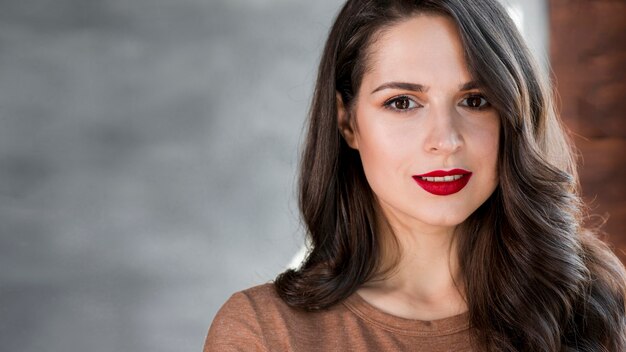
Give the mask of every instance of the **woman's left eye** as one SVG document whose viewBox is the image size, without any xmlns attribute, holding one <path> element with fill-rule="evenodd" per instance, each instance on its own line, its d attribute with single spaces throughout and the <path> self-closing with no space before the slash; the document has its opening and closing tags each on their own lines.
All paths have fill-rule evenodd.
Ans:
<svg viewBox="0 0 626 352">
<path fill-rule="evenodd" d="M 472 109 L 480 110 L 486 108 L 490 106 L 490 104 L 483 96 L 479 95 L 472 95 L 463 99 L 461 105 Z"/>
</svg>

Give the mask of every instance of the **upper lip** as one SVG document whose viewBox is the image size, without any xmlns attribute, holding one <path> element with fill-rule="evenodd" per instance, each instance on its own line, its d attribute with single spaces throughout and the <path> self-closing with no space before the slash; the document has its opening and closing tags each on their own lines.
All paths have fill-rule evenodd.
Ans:
<svg viewBox="0 0 626 352">
<path fill-rule="evenodd" d="M 467 170 L 456 168 L 457 169 L 447 170 L 436 170 L 426 173 L 414 176 L 421 177 L 439 177 L 455 175 L 459 175 L 470 174 L 471 172 Z"/>
</svg>

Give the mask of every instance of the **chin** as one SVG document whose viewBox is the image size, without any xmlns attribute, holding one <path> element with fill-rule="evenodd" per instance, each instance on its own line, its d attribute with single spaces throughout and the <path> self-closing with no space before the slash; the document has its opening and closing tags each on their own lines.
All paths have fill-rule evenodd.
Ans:
<svg viewBox="0 0 626 352">
<path fill-rule="evenodd" d="M 442 214 L 431 214 L 431 216 L 425 217 L 421 218 L 427 221 L 422 221 L 432 226 L 449 227 L 455 227 L 463 223 L 472 213 L 464 212 L 459 214 L 447 214 L 443 217 Z"/>
</svg>

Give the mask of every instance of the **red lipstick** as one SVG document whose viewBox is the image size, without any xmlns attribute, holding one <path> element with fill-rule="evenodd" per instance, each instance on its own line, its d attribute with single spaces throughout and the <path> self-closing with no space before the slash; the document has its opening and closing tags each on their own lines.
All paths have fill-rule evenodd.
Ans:
<svg viewBox="0 0 626 352">
<path fill-rule="evenodd" d="M 432 194 L 444 196 L 456 193 L 463 189 L 467 184 L 473 172 L 458 168 L 447 171 L 441 170 L 436 170 L 420 175 L 413 175 L 413 178 L 423 189 Z"/>
</svg>

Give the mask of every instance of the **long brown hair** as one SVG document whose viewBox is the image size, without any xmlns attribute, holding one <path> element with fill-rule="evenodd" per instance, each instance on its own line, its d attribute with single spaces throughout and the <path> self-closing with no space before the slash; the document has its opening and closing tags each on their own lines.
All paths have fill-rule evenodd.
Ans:
<svg viewBox="0 0 626 352">
<path fill-rule="evenodd" d="M 382 267 L 381 239 L 375 235 L 382 224 L 377 219 L 374 195 L 366 180 L 358 153 L 347 145 L 338 131 L 336 91 L 348 108 L 353 102 L 367 66 L 367 50 L 383 29 L 420 13 L 448 16 L 455 22 L 461 37 L 470 74 L 484 86 L 484 92 L 500 116 L 502 126 L 498 161 L 499 185 L 490 198 L 460 226 L 458 253 L 472 328 L 472 343 L 481 350 L 500 351 L 626 351 L 626 271 L 609 247 L 583 226 L 583 206 L 580 200 L 575 158 L 554 108 L 551 87 L 537 66 L 511 20 L 497 0 L 350 0 L 342 8 L 330 32 L 321 60 L 310 115 L 307 138 L 300 165 L 299 204 L 310 242 L 310 252 L 299 270 L 287 270 L 276 278 L 275 286 L 282 299 L 291 306 L 311 311 L 327 308 L 353 294 L 360 285 L 390 270 Z"/>
</svg>

